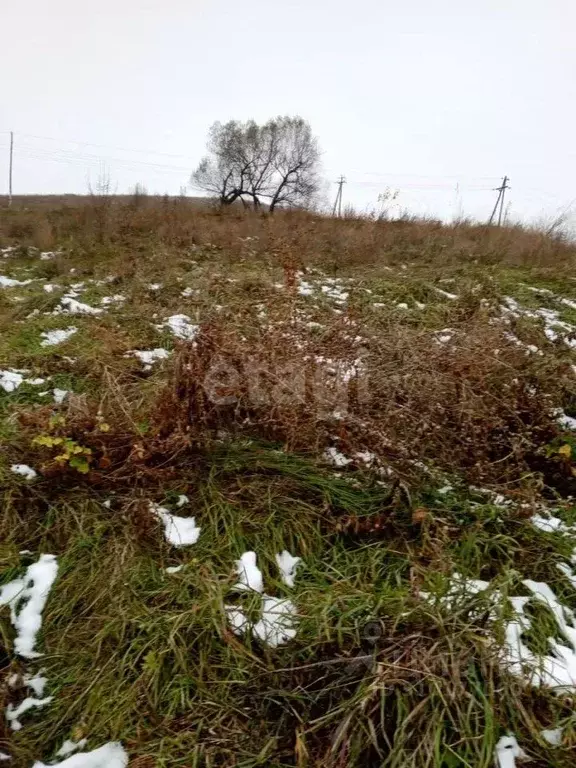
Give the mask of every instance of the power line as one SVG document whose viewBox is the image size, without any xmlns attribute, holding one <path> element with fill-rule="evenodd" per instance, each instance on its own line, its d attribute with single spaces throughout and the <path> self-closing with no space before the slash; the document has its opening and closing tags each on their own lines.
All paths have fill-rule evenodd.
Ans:
<svg viewBox="0 0 576 768">
<path fill-rule="evenodd" d="M 498 226 L 501 226 L 505 193 L 506 190 L 511 188 L 507 185 L 509 180 L 507 176 L 505 176 L 500 187 L 497 188 L 493 191 L 498 191 L 498 196 L 493 210 L 488 223 L 489 225 L 492 224 L 495 215 L 499 206 Z"/>
<path fill-rule="evenodd" d="M 12 194 L 13 172 L 13 155 L 14 135 L 12 131 L 10 133 L 10 140 L 9 163 L 9 186 L 8 203 L 8 207 L 10 207 L 12 203 Z"/>
<path fill-rule="evenodd" d="M 345 177 L 341 175 L 339 180 L 336 182 L 338 186 L 338 190 L 334 204 L 333 211 L 333 215 L 335 215 L 338 209 L 338 217 L 341 217 L 342 199 L 342 192 L 343 186 L 346 181 Z"/>
<path fill-rule="evenodd" d="M 68 143 L 102 148 L 144 154 L 152 154 L 165 157 L 195 160 L 192 156 L 160 152 L 155 150 L 147 149 L 139 149 L 129 148 L 97 143 L 82 141 L 74 139 L 67 139 L 23 133 L 19 133 L 19 135 L 28 138 L 52 141 L 58 142 L 62 144 Z"/>
</svg>

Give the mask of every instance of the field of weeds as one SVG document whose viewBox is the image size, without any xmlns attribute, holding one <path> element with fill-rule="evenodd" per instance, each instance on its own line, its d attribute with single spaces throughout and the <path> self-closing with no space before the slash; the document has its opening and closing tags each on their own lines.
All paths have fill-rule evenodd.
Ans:
<svg viewBox="0 0 576 768">
<path fill-rule="evenodd" d="M 206 210 L 182 200 L 94 198 L 74 203 L 43 201 L 0 211 L 0 701 L 0 759 L 10 766 L 61 765 L 71 768 L 270 766 L 425 768 L 574 766 L 576 728 L 576 249 L 564 240 L 528 230 L 416 221 L 379 222 L 279 212 L 275 217 Z"/>
</svg>

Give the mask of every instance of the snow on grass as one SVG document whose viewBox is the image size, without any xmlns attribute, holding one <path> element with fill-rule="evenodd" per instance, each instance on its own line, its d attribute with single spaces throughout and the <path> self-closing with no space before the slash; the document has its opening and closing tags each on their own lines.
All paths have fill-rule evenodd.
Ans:
<svg viewBox="0 0 576 768">
<path fill-rule="evenodd" d="M 120 742 L 110 742 L 90 752 L 80 752 L 60 762 L 47 764 L 38 761 L 34 762 L 32 768 L 125 768 L 128 764 L 128 756 Z"/>
<path fill-rule="evenodd" d="M 302 558 L 292 556 L 287 550 L 283 550 L 283 553 L 277 554 L 275 558 L 283 581 L 287 586 L 292 587 L 294 586 L 294 581 L 296 570 Z"/>
<path fill-rule="evenodd" d="M 256 553 L 252 551 L 247 551 L 242 554 L 239 560 L 236 560 L 236 568 L 239 581 L 235 584 L 234 589 L 239 590 L 250 590 L 263 593 L 263 579 L 262 574 L 256 563 Z"/>
<path fill-rule="evenodd" d="M 153 364 L 161 360 L 165 360 L 171 355 L 171 351 L 160 348 L 156 348 L 151 350 L 131 350 L 126 353 L 126 356 L 133 356 L 139 359 L 144 364 L 144 370 L 151 370 Z"/>
<path fill-rule="evenodd" d="M 455 300 L 459 298 L 457 295 L 446 291 L 442 289 L 435 286 L 434 285 L 434 290 L 440 295 L 451 300 Z"/>
<path fill-rule="evenodd" d="M 298 284 L 298 293 L 303 296 L 308 296 L 313 295 L 314 291 L 314 287 L 309 283 L 303 280 Z"/>
<path fill-rule="evenodd" d="M 192 341 L 198 333 L 199 327 L 198 325 L 192 323 L 191 318 L 183 314 L 176 314 L 166 319 L 163 323 L 156 326 L 157 330 L 162 331 L 168 328 L 177 339 Z"/>
<path fill-rule="evenodd" d="M 261 617 L 252 627 L 253 636 L 271 647 L 275 647 L 287 643 L 297 635 L 297 626 L 296 622 L 297 610 L 293 603 L 289 600 L 264 595 L 263 600 Z"/>
<path fill-rule="evenodd" d="M 55 251 L 51 252 L 50 251 L 46 252 L 41 252 L 39 256 L 40 260 L 45 261 L 51 260 L 58 256 L 62 255 L 64 253 L 61 251 Z"/>
<path fill-rule="evenodd" d="M 7 761 L 12 759 L 11 756 L 3 752 L 0 752 L 0 761 Z"/>
<path fill-rule="evenodd" d="M 150 510 L 163 522 L 165 531 L 165 537 L 168 542 L 174 546 L 178 547 L 191 545 L 197 542 L 202 529 L 196 525 L 194 517 L 188 518 L 179 517 L 171 514 L 168 509 L 152 503 L 150 503 Z"/>
<path fill-rule="evenodd" d="M 24 286 L 29 284 L 33 281 L 30 279 L 24 281 L 20 281 L 16 279 L 9 278 L 3 275 L 0 275 L 0 288 L 8 288 L 18 286 Z"/>
<path fill-rule="evenodd" d="M 570 582 L 572 586 L 576 588 L 576 574 L 572 568 L 568 564 L 564 563 L 557 563 L 557 567 L 565 576 Z M 574 561 L 575 557 L 573 555 L 572 560 Z"/>
<path fill-rule="evenodd" d="M 520 758 L 525 757 L 525 752 L 520 748 L 516 739 L 512 734 L 507 736 L 502 736 L 496 745 L 495 752 L 495 758 L 498 768 L 516 768 L 516 758 Z"/>
<path fill-rule="evenodd" d="M 44 291 L 47 293 L 51 293 L 55 291 L 56 290 L 60 289 L 60 286 L 51 283 L 47 283 L 42 286 Z"/>
<path fill-rule="evenodd" d="M 328 462 L 337 467 L 341 468 L 350 464 L 353 460 L 347 457 L 336 449 L 335 447 L 331 446 L 325 450 L 324 455 L 324 459 Z"/>
<path fill-rule="evenodd" d="M 171 574 L 177 573 L 181 571 L 184 567 L 184 565 L 182 564 L 178 566 L 171 566 L 166 568 L 165 571 L 166 573 Z"/>
<path fill-rule="evenodd" d="M 189 503 L 189 499 L 187 495 L 181 493 L 178 497 L 176 504 L 177 507 L 181 507 L 188 503 Z"/>
<path fill-rule="evenodd" d="M 557 409 L 554 413 L 556 417 L 557 422 L 564 428 L 572 430 L 576 430 L 576 419 L 568 415 L 561 409 Z"/>
<path fill-rule="evenodd" d="M 45 383 L 45 379 L 25 379 L 25 375 L 29 372 L 22 369 L 8 369 L 6 370 L 0 370 L 0 385 L 6 392 L 10 393 L 18 389 L 23 382 L 34 386 L 38 386 Z"/>
<path fill-rule="evenodd" d="M 34 469 L 29 466 L 25 464 L 13 464 L 10 469 L 13 473 L 19 475 L 23 477 L 27 480 L 32 480 L 37 477 L 37 473 Z"/>
<path fill-rule="evenodd" d="M 151 283 L 147 285 L 148 290 L 152 291 L 156 291 L 160 290 L 163 286 L 163 284 L 161 283 Z"/>
<path fill-rule="evenodd" d="M 242 609 L 236 606 L 226 605 L 225 610 L 228 622 L 234 634 L 241 636 L 245 634 L 251 627 L 251 624 L 249 620 Z"/>
<path fill-rule="evenodd" d="M 18 731 L 22 729 L 22 724 L 20 721 L 20 717 L 33 708 L 38 708 L 44 706 L 52 701 L 54 697 L 52 695 L 44 698 L 28 697 L 25 699 L 15 708 L 12 704 L 8 704 L 5 714 L 7 720 L 10 726 L 13 731 Z"/>
<path fill-rule="evenodd" d="M 56 753 L 56 757 L 66 757 L 74 752 L 84 748 L 87 743 L 87 738 L 83 738 L 76 742 L 69 739 L 64 741 L 61 747 Z"/>
<path fill-rule="evenodd" d="M 572 610 L 561 604 L 550 587 L 545 582 L 537 582 L 527 579 L 522 582 L 532 593 L 534 599 L 544 604 L 553 614 L 559 632 L 569 644 L 562 643 L 554 638 L 547 638 L 550 652 L 543 657 L 539 657 L 530 650 L 522 640 L 522 635 L 532 627 L 532 621 L 524 612 L 531 597 L 514 597 L 509 599 L 516 613 L 516 617 L 505 626 L 506 641 L 504 662 L 511 673 L 525 680 L 535 687 L 549 687 L 556 693 L 573 693 L 576 689 L 576 619 Z"/>
<path fill-rule="evenodd" d="M 28 687 L 32 689 L 36 697 L 42 697 L 44 693 L 44 689 L 49 679 L 42 675 L 43 669 L 37 673 L 37 674 L 33 676 L 26 674 L 23 677 L 23 683 Z"/>
<path fill-rule="evenodd" d="M 100 302 L 102 306 L 118 305 L 123 303 L 126 301 L 126 297 L 121 294 L 115 294 L 117 295 L 103 297 Z"/>
<path fill-rule="evenodd" d="M 456 332 L 454 329 L 449 328 L 445 328 L 441 330 L 434 332 L 434 336 L 437 343 L 441 344 L 445 344 L 450 342 Z"/>
<path fill-rule="evenodd" d="M 502 618 L 502 609 L 509 604 L 513 610 L 513 617 L 504 623 L 504 642 L 501 650 L 500 663 L 509 673 L 532 686 L 549 688 L 556 694 L 576 693 L 576 617 L 573 611 L 559 601 L 551 588 L 545 583 L 527 579 L 522 582 L 531 594 L 527 596 L 509 596 L 505 601 L 499 589 L 492 590 L 487 597 L 491 606 L 490 615 L 491 620 Z M 563 639 L 562 643 L 555 637 L 547 637 L 549 652 L 543 655 L 536 654 L 527 645 L 523 638 L 532 627 L 532 618 L 526 611 L 526 606 L 540 602 L 548 608 L 555 620 L 558 633 Z M 436 599 L 444 609 L 452 611 L 457 605 L 470 600 L 473 596 L 490 588 L 490 583 L 474 579 L 466 579 L 456 572 L 452 577 L 447 591 Z M 420 595 L 430 603 L 435 597 L 425 592 Z"/>
<path fill-rule="evenodd" d="M 69 294 L 61 298 L 59 307 L 55 311 L 56 314 L 92 315 L 99 315 L 103 313 L 103 309 L 90 306 L 90 305 L 79 302 Z"/>
<path fill-rule="evenodd" d="M 544 740 L 548 743 L 553 746 L 560 746 L 562 742 L 563 727 L 561 727 L 554 729 L 545 729 L 541 731 L 541 735 Z"/>
<path fill-rule="evenodd" d="M 42 339 L 41 346 L 45 347 L 57 345 L 66 341 L 79 330 L 75 327 L 71 326 L 66 329 L 61 329 L 42 332 L 41 335 Z"/>
<path fill-rule="evenodd" d="M 56 388 L 52 390 L 54 401 L 54 403 L 58 405 L 62 404 L 65 399 L 70 391 Z"/>
<path fill-rule="evenodd" d="M 237 591 L 248 591 L 261 594 L 261 607 L 259 619 L 254 623 L 249 620 L 241 607 L 226 605 L 225 609 L 228 621 L 234 633 L 241 636 L 251 631 L 254 638 L 273 648 L 288 642 L 297 635 L 297 610 L 294 604 L 288 599 L 274 597 L 264 593 L 262 574 L 256 563 L 256 553 L 248 550 L 235 563 L 239 580 L 232 588 Z M 300 560 L 285 550 L 275 557 L 283 580 L 289 586 L 293 586 L 295 570 Z"/>
<path fill-rule="evenodd" d="M 559 518 L 548 513 L 547 518 L 539 514 L 535 514 L 530 518 L 530 522 L 537 528 L 545 532 L 576 533 L 576 526 L 569 526 Z"/>
<path fill-rule="evenodd" d="M 17 633 L 14 643 L 14 649 L 16 653 L 25 658 L 35 658 L 41 655 L 35 648 L 37 634 L 41 627 L 43 611 L 52 585 L 57 575 L 58 567 L 55 555 L 43 554 L 38 561 L 28 567 L 23 577 L 3 585 L 0 589 L 0 606 L 6 605 L 10 607 L 12 623 Z"/>
</svg>

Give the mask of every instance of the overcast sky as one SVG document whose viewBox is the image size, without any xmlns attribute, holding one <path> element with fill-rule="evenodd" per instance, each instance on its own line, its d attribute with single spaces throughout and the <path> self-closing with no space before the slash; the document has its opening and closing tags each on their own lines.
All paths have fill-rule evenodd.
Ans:
<svg viewBox="0 0 576 768">
<path fill-rule="evenodd" d="M 481 217 L 489 215 L 496 196 L 491 190 L 505 173 L 511 178 L 510 213 L 519 219 L 550 215 L 576 200 L 576 87 L 576 0 L 276 0 L 100 0 L 96 4 L 69 0 L 26 0 L 16 3 L 0 0 L 2 86 L 0 90 L 0 191 L 7 191 L 8 132 L 15 132 L 14 193 L 86 192 L 88 175 L 95 184 L 103 161 L 119 193 L 140 181 L 152 192 L 178 192 L 204 151 L 207 129 L 214 120 L 254 118 L 261 121 L 278 114 L 299 114 L 309 120 L 322 145 L 325 174 L 331 183 L 342 173 L 348 178 L 343 199 L 366 209 L 388 188 L 399 189 L 398 204 L 413 211 L 450 217 L 460 212 Z"/>
</svg>

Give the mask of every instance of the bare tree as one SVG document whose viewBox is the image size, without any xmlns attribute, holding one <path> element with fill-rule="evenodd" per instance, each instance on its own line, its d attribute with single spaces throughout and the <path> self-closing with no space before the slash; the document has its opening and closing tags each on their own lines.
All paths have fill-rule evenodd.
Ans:
<svg viewBox="0 0 576 768">
<path fill-rule="evenodd" d="M 240 200 L 245 204 L 251 204 L 258 208 L 265 200 L 271 212 L 280 206 L 304 206 L 310 204 L 320 188 L 319 168 L 321 151 L 308 123 L 299 117 L 277 117 L 260 126 L 253 121 L 242 123 L 233 120 L 225 124 L 215 123 L 210 130 L 207 156 L 203 158 L 191 177 L 192 185 L 218 198 L 222 205 L 228 205 Z"/>
<path fill-rule="evenodd" d="M 308 206 L 320 190 L 319 166 L 320 162 L 320 152 L 317 140 L 313 135 L 309 124 L 300 117 L 278 117 L 265 125 L 263 130 L 271 135 L 270 141 L 274 148 L 272 163 L 273 171 L 267 185 L 266 196 L 270 198 L 269 209 L 272 213 L 276 207 L 284 205 L 295 206 Z"/>
</svg>

